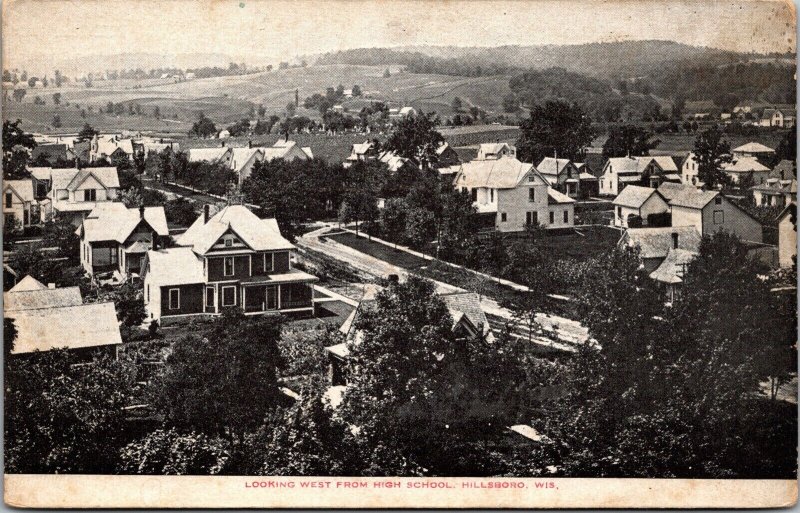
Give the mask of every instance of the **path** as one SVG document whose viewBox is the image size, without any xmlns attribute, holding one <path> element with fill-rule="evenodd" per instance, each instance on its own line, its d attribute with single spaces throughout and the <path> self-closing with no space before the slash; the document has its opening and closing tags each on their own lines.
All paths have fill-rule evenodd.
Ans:
<svg viewBox="0 0 800 513">
<path fill-rule="evenodd" d="M 329 239 L 321 240 L 321 236 L 334 225 L 332 224 L 307 233 L 296 240 L 297 245 L 329 256 L 346 263 L 360 271 L 376 277 L 386 277 L 393 274 L 404 280 L 412 273 L 407 270 Z M 538 336 L 532 338 L 534 343 L 570 352 L 576 351 L 575 345 L 584 342 L 588 337 L 588 331 L 577 322 L 566 318 L 540 313 L 536 315 L 536 320 L 544 330 L 553 332 L 561 342 Z M 481 306 L 485 313 L 509 321 L 515 321 L 515 316 L 513 312 L 499 305 L 494 299 L 483 296 L 481 300 Z M 432 280 L 436 287 L 437 292 L 441 294 L 466 291 L 465 290 L 443 282 Z M 515 333 L 521 338 L 527 338 L 528 334 L 524 326 L 517 326 Z"/>
</svg>

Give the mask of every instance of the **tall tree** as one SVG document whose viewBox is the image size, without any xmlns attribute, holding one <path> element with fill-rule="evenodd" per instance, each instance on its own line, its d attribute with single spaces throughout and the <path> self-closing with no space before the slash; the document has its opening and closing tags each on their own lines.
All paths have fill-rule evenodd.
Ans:
<svg viewBox="0 0 800 513">
<path fill-rule="evenodd" d="M 590 144 L 594 136 L 594 131 L 591 126 L 591 120 L 578 105 L 559 101 L 548 101 L 543 105 L 535 105 L 530 112 L 530 118 L 522 122 L 520 127 L 521 133 L 517 143 L 517 154 L 520 159 L 526 162 L 538 163 L 546 156 L 556 156 L 573 160 L 577 160 L 581 158 L 585 148 Z"/>
<path fill-rule="evenodd" d="M 635 125 L 623 125 L 625 126 L 612 128 L 606 141 L 603 146 L 603 156 L 609 158 L 631 156 L 647 156 L 651 150 L 657 147 L 660 141 L 656 139 L 652 139 L 653 134 L 645 129 Z"/>
<path fill-rule="evenodd" d="M 707 187 L 712 189 L 717 187 L 717 185 L 724 185 L 729 183 L 730 179 L 722 170 L 722 165 L 733 161 L 730 151 L 730 146 L 728 141 L 722 139 L 723 134 L 716 126 L 699 133 L 696 138 L 693 151 L 698 168 L 698 179 L 706 184 Z"/>
<path fill-rule="evenodd" d="M 423 170 L 435 167 L 438 161 L 437 149 L 444 141 L 443 136 L 436 130 L 433 115 L 429 113 L 409 116 L 400 120 L 384 145 L 384 149 L 393 152 L 398 156 L 411 159 Z"/>
</svg>

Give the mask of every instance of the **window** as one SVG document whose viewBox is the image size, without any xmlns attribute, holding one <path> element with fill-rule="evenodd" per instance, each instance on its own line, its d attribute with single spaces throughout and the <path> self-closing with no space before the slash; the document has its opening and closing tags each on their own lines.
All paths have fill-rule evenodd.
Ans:
<svg viewBox="0 0 800 513">
<path fill-rule="evenodd" d="M 471 188 L 471 195 L 472 201 L 477 201 L 477 189 L 473 188 L 472 190 Z"/>
<path fill-rule="evenodd" d="M 507 220 L 507 214 L 504 212 L 502 212 L 501 215 L 501 222 L 506 222 Z"/>
<path fill-rule="evenodd" d="M 233 243 L 232 239 L 228 238 L 229 239 L 225 239 L 224 243 L 225 247 L 232 247 Z"/>
<path fill-rule="evenodd" d="M 494 189 L 490 189 L 490 202 L 494 202 Z"/>
<path fill-rule="evenodd" d="M 223 307 L 236 305 L 236 286 L 226 286 L 222 288 L 222 305 Z"/>
<path fill-rule="evenodd" d="M 617 215 L 620 219 L 622 216 L 622 209 L 619 205 L 617 208 Z"/>
<path fill-rule="evenodd" d="M 715 210 L 713 213 L 713 223 L 716 225 L 723 224 L 724 222 L 724 211 L 720 210 Z"/>
<path fill-rule="evenodd" d="M 554 212 L 552 211 L 550 211 L 549 216 L 549 220 L 550 224 L 554 224 Z"/>
<path fill-rule="evenodd" d="M 535 200 L 535 188 L 531 187 L 530 189 L 529 187 L 529 200 L 530 202 L 534 202 Z"/>
<path fill-rule="evenodd" d="M 719 196 L 715 197 L 715 201 L 714 199 L 716 205 L 721 205 L 722 203 L 722 198 Z"/>
<path fill-rule="evenodd" d="M 526 212 L 526 225 L 531 226 L 539 225 L 538 224 L 538 212 Z"/>
<path fill-rule="evenodd" d="M 176 310 L 180 309 L 180 289 L 174 288 L 176 289 L 169 289 L 168 295 L 169 301 L 169 310 Z"/>
<path fill-rule="evenodd" d="M 569 221 L 569 213 L 566 209 L 563 213 L 563 221 L 564 223 L 568 223 Z"/>
<path fill-rule="evenodd" d="M 88 189 L 83 191 L 84 193 L 84 201 L 96 201 L 96 190 L 94 189 Z"/>
<path fill-rule="evenodd" d="M 7 207 L 11 207 L 13 202 L 13 194 L 10 192 L 6 192 L 5 195 L 5 206 Z"/>
<path fill-rule="evenodd" d="M 214 308 L 215 304 L 215 288 L 213 287 L 206 287 L 206 307 Z"/>
<path fill-rule="evenodd" d="M 233 276 L 234 274 L 234 258 L 232 257 L 225 257 L 224 260 L 224 276 Z"/>
<path fill-rule="evenodd" d="M 263 256 L 264 259 L 263 264 L 263 268 L 265 273 L 274 271 L 274 253 L 265 253 Z"/>
</svg>

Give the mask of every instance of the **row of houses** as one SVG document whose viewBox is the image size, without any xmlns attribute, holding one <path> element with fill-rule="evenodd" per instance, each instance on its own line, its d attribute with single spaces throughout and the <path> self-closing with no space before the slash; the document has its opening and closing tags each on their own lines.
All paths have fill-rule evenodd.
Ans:
<svg viewBox="0 0 800 513">
<path fill-rule="evenodd" d="M 213 163 L 228 167 L 236 173 L 239 186 L 250 175 L 256 163 L 276 159 L 283 159 L 287 161 L 298 160 L 308 160 L 314 157 L 311 147 L 302 147 L 287 138 L 279 140 L 272 146 L 262 147 L 255 147 L 250 143 L 245 147 L 232 147 L 223 145 L 218 147 L 189 149 L 187 153 L 189 162 L 202 162 Z"/>
<path fill-rule="evenodd" d="M 144 136 L 140 134 L 127 135 L 123 134 L 96 134 L 93 138 L 86 140 L 78 140 L 78 134 L 57 135 L 33 134 L 37 146 L 30 150 L 30 162 L 41 163 L 45 161 L 51 165 L 76 160 L 84 164 L 90 164 L 105 160 L 127 159 L 131 160 L 136 156 L 143 157 L 153 152 L 160 152 L 168 148 L 174 151 L 180 151 L 180 144 L 174 140 Z"/>
</svg>

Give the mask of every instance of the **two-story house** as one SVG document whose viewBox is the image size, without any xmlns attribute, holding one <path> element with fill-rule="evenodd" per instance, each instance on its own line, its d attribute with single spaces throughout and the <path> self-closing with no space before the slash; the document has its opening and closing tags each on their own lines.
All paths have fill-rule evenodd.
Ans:
<svg viewBox="0 0 800 513">
<path fill-rule="evenodd" d="M 141 274 L 145 254 L 150 250 L 167 244 L 169 237 L 169 232 L 163 207 L 150 207 L 128 208 L 122 203 L 111 202 L 100 204 L 87 215 L 76 232 L 80 238 L 81 265 L 91 277 L 99 273 L 119 273 L 120 277 Z"/>
<path fill-rule="evenodd" d="M 758 185 L 763 184 L 768 178 L 770 173 L 770 169 L 762 164 L 754 157 L 744 157 L 735 157 L 732 162 L 722 164 L 721 168 L 728 176 L 734 184 L 739 184 L 745 176 L 752 175 L 754 184 Z"/>
<path fill-rule="evenodd" d="M 756 205 L 763 206 L 773 206 L 784 207 L 795 200 L 797 193 L 797 181 L 793 179 L 780 180 L 776 178 L 768 178 L 765 183 L 751 187 L 752 194 Z"/>
<path fill-rule="evenodd" d="M 607 196 L 617 196 L 627 185 L 640 185 L 653 188 L 657 188 L 663 182 L 679 182 L 678 169 L 673 159 L 668 156 L 636 156 L 629 157 L 610 158 L 605 164 L 600 180 L 599 194 Z"/>
<path fill-rule="evenodd" d="M 259 162 L 265 161 L 269 162 L 275 159 L 282 159 L 286 161 L 301 160 L 308 160 L 314 157 L 310 148 L 305 148 L 301 147 L 294 141 L 286 139 L 280 139 L 273 146 L 263 147 L 252 147 L 248 142 L 248 147 L 236 148 L 231 148 L 231 168 L 237 173 L 239 186 L 250 175 L 254 166 Z"/>
<path fill-rule="evenodd" d="M 175 241 L 179 246 L 148 251 L 143 275 L 146 312 L 151 320 L 199 315 L 219 315 L 224 308 L 234 307 L 243 310 L 246 315 L 272 312 L 314 314 L 314 276 L 291 267 L 290 254 L 295 247 L 281 235 L 275 219 L 260 219 L 243 205 L 229 205 L 210 217 L 208 205 L 192 226 Z"/>
<path fill-rule="evenodd" d="M 3 206 L 4 226 L 8 228 L 15 226 L 22 228 L 38 223 L 36 201 L 34 191 L 34 181 L 31 179 L 24 179 L 20 180 L 3 180 Z"/>
<path fill-rule="evenodd" d="M 572 198 L 578 198 L 580 189 L 580 172 L 577 166 L 573 162 L 568 159 L 561 159 L 549 157 L 545 157 L 536 167 L 539 172 L 549 183 L 553 188 L 563 193 Z"/>
<path fill-rule="evenodd" d="M 516 158 L 516 147 L 513 146 L 507 143 L 502 143 L 498 142 L 496 143 L 488 143 L 480 144 L 475 160 L 495 160 L 506 157 Z"/>
<path fill-rule="evenodd" d="M 231 167 L 233 159 L 233 150 L 231 147 L 221 146 L 222 147 L 202 148 L 192 148 L 187 151 L 187 156 L 188 162 L 193 163 L 205 162 L 210 163 L 219 164 L 223 166 Z"/>
<path fill-rule="evenodd" d="M 502 232 L 512 232 L 523 231 L 529 226 L 543 226 L 547 228 L 564 228 L 574 226 L 574 200 L 550 187 L 549 183 L 536 169 L 532 164 L 522 162 L 513 157 L 505 157 L 497 159 L 474 160 L 462 165 L 454 180 L 454 188 L 470 193 L 479 216 L 487 220 L 487 224 Z"/>
<path fill-rule="evenodd" d="M 760 243 L 764 240 L 761 223 L 718 191 L 702 191 L 688 188 L 683 193 L 677 194 L 669 200 L 673 227 L 692 226 L 696 228 L 702 236 L 711 235 L 722 231 L 726 231 L 737 236 L 744 241 Z"/>
<path fill-rule="evenodd" d="M 96 162 L 103 159 L 110 161 L 117 158 L 124 158 L 131 159 L 135 152 L 134 143 L 132 139 L 128 138 L 124 138 L 119 134 L 103 134 L 105 135 L 96 134 L 90 142 L 89 151 L 89 162 Z"/>
<path fill-rule="evenodd" d="M 53 214 L 59 214 L 70 216 L 76 225 L 100 203 L 113 201 L 117 199 L 120 184 L 116 167 L 99 167 L 95 168 L 73 169 L 51 169 L 51 187 L 49 197 Z"/>
<path fill-rule="evenodd" d="M 774 127 L 791 127 L 795 124 L 796 118 L 796 112 L 794 109 L 778 108 L 766 108 L 762 113 L 758 123 L 761 126 Z"/>
<path fill-rule="evenodd" d="M 436 150 L 437 156 L 437 168 L 444 168 L 460 164 L 461 160 L 458 154 L 447 142 L 443 142 Z"/>
<path fill-rule="evenodd" d="M 352 145 L 351 154 L 347 157 L 343 163 L 344 168 L 348 168 L 357 162 L 362 161 L 362 162 L 376 159 L 379 155 L 377 145 L 373 142 L 368 140 L 361 143 Z"/>
<path fill-rule="evenodd" d="M 763 144 L 756 142 L 749 142 L 733 149 L 732 153 L 734 157 L 749 157 L 770 159 L 775 154 L 775 150 Z"/>
</svg>

